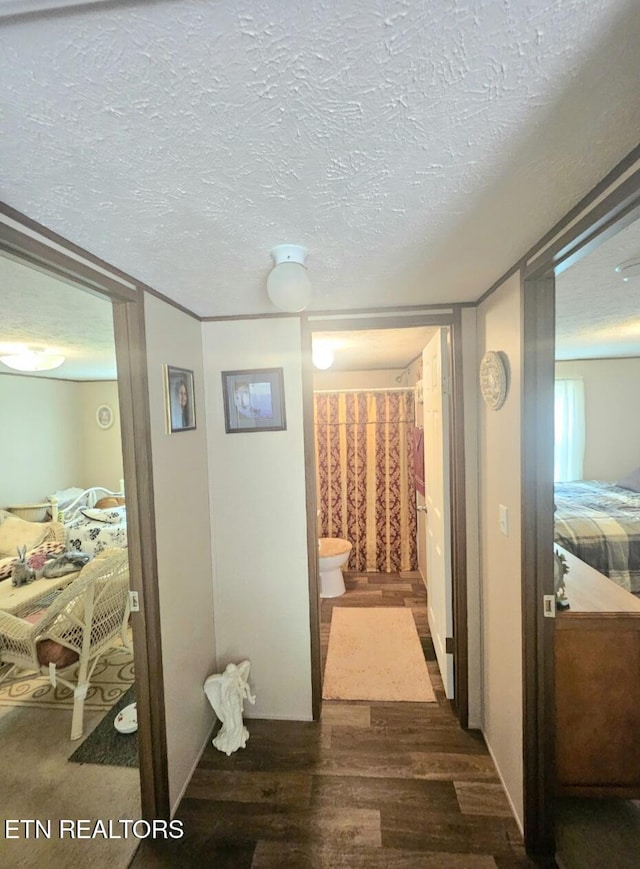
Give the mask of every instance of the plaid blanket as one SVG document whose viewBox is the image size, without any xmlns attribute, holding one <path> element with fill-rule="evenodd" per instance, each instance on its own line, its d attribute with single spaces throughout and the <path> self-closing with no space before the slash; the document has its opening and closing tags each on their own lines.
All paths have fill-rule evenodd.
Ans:
<svg viewBox="0 0 640 869">
<path fill-rule="evenodd" d="M 555 483 L 555 527 L 554 538 L 556 542 L 627 590 L 636 594 L 640 594 L 640 493 L 619 487 L 612 483 L 593 481 Z"/>
</svg>

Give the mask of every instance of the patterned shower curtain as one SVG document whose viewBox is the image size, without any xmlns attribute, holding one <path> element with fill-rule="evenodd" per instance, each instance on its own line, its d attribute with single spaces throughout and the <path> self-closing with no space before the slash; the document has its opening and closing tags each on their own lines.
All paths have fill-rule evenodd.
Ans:
<svg viewBox="0 0 640 869">
<path fill-rule="evenodd" d="M 315 437 L 318 504 L 320 512 L 320 536 L 349 539 L 353 547 L 347 568 L 357 571 L 392 572 L 417 569 L 416 524 L 416 509 L 413 455 L 414 390 L 319 393 L 315 394 Z"/>
</svg>

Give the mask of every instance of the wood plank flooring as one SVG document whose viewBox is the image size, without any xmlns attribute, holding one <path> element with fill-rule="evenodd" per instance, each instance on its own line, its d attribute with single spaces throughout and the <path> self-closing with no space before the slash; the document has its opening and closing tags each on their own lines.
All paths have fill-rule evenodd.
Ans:
<svg viewBox="0 0 640 869">
<path fill-rule="evenodd" d="M 519 831 L 481 734 L 461 730 L 444 693 L 428 630 L 425 590 L 418 574 L 346 574 L 346 595 L 322 601 L 321 620 L 323 666 L 326 655 L 332 609 L 343 606 L 407 606 L 412 608 L 437 700 L 436 704 L 324 701 L 320 722 L 246 720 L 251 735 L 246 748 L 228 757 L 209 745 L 200 761 L 176 815 L 184 823 L 185 839 L 173 842 L 144 840 L 131 867 L 214 867 L 218 869 L 478 869 L 516 869 L 535 865 L 526 858 Z"/>
</svg>

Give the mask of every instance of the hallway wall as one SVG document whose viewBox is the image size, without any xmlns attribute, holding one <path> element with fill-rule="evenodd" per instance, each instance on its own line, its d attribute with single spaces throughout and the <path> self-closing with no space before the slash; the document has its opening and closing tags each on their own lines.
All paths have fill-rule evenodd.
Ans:
<svg viewBox="0 0 640 869">
<path fill-rule="evenodd" d="M 487 408 L 478 392 L 478 432 L 482 626 L 483 630 L 483 732 L 520 825 L 523 819 L 522 694 L 521 543 L 521 453 L 520 446 L 521 392 L 521 297 L 520 276 L 517 272 L 480 305 L 477 312 L 477 372 L 480 359 L 487 350 L 501 350 L 508 359 L 508 393 L 504 404 L 498 411 Z M 509 534 L 505 537 L 498 529 L 499 505 L 504 505 L 509 511 Z"/>
<path fill-rule="evenodd" d="M 145 311 L 157 549 L 157 557 L 167 734 L 170 804 L 175 808 L 212 729 L 215 717 L 203 691 L 204 678 L 216 671 L 207 457 L 206 415 L 204 407 L 204 380 L 200 322 L 149 294 L 145 299 Z M 194 370 L 197 430 L 167 434 L 163 364 Z"/>
<path fill-rule="evenodd" d="M 211 511 L 215 581 L 215 609 L 218 668 L 247 659 L 251 662 L 250 684 L 256 695 L 256 705 L 245 704 L 246 717 L 311 720 L 311 672 L 304 443 L 303 436 L 301 343 L 299 318 L 268 319 L 206 322 L 202 324 L 205 376 Z M 221 371 L 283 367 L 287 430 L 225 433 Z"/>
</svg>

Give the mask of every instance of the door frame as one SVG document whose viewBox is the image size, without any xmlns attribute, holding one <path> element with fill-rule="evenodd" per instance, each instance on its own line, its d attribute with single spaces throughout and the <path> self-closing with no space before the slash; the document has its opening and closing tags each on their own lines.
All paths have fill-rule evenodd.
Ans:
<svg viewBox="0 0 640 869">
<path fill-rule="evenodd" d="M 553 594 L 553 406 L 555 351 L 555 277 L 626 226 L 640 218 L 640 168 L 628 175 L 610 193 L 606 193 L 640 156 L 639 147 L 580 203 L 581 210 L 574 209 L 557 228 L 545 237 L 521 265 L 521 285 L 523 304 L 522 447 L 522 546 L 521 555 L 523 642 L 523 753 L 524 775 L 524 833 L 526 850 L 530 855 L 544 859 L 552 858 L 555 852 L 554 800 L 555 736 L 553 638 L 555 620 L 543 617 L 543 596 Z"/>
<path fill-rule="evenodd" d="M 151 450 L 151 432 L 148 393 L 144 315 L 145 286 L 5 204 L 0 202 L 0 249 L 77 284 L 80 288 L 110 300 L 113 307 L 114 332 L 118 375 L 118 388 L 124 475 L 127 491 L 128 544 L 131 588 L 139 593 L 140 611 L 131 615 L 134 620 L 133 640 L 136 675 L 136 694 L 138 714 L 138 744 L 142 819 L 169 819 L 170 811 L 159 602 L 157 582 L 157 562 Z"/>
<path fill-rule="evenodd" d="M 453 706 L 461 726 L 468 727 L 469 703 L 468 674 L 467 568 L 466 551 L 467 546 L 465 484 L 464 417 L 462 371 L 462 304 L 408 308 L 387 308 L 363 311 L 322 312 L 305 314 L 300 318 L 303 374 L 303 415 L 306 489 L 311 648 L 312 694 L 312 711 L 314 720 L 319 720 L 322 700 L 319 587 L 317 544 L 315 451 L 313 396 L 312 334 L 318 331 L 345 331 L 399 328 L 421 326 L 449 326 L 449 341 L 451 384 L 449 397 L 451 418 L 450 435 L 451 541 L 454 648 L 454 695 Z"/>
</svg>

